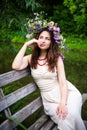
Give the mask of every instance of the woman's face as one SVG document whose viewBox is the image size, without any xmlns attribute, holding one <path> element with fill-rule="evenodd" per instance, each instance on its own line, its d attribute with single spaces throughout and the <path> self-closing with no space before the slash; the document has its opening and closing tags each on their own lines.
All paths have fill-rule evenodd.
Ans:
<svg viewBox="0 0 87 130">
<path fill-rule="evenodd" d="M 39 36 L 38 40 L 38 44 L 37 42 L 39 48 L 42 50 L 44 50 L 48 49 L 51 43 L 51 40 L 49 32 L 45 31 L 43 31 Z"/>
</svg>

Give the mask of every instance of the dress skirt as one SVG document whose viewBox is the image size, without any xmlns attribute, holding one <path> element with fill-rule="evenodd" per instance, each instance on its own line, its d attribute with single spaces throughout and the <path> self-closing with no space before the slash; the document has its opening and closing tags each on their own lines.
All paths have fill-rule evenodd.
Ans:
<svg viewBox="0 0 87 130">
<path fill-rule="evenodd" d="M 62 119 L 57 115 L 56 110 L 60 102 L 60 89 L 58 80 L 57 75 L 56 68 L 54 72 L 52 72 L 48 71 L 47 67 L 45 66 L 41 67 L 43 66 L 38 66 L 37 69 L 32 69 L 31 67 L 31 73 L 36 83 L 40 90 L 43 104 L 45 113 L 50 116 L 50 117 L 53 121 L 53 122 L 57 124 L 57 128 L 60 130 L 86 130 L 84 123 L 81 117 L 82 100 L 82 98 L 81 94 L 77 88 L 71 83 L 68 81 L 67 80 L 68 92 L 67 106 L 68 108 L 68 114 L 65 119 Z"/>
</svg>

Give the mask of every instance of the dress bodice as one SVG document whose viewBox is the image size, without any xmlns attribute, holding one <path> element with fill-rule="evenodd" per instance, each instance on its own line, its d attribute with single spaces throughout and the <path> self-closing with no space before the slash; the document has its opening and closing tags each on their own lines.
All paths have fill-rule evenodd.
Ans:
<svg viewBox="0 0 87 130">
<path fill-rule="evenodd" d="M 57 73 L 56 69 L 52 72 L 53 71 L 48 71 L 48 67 L 46 65 L 44 66 L 39 66 L 38 64 L 37 69 L 32 69 L 31 67 L 31 73 L 34 79 L 41 91 L 48 91 L 54 89 L 54 84 L 59 82 L 56 81 L 58 81 L 57 78 Z"/>
<path fill-rule="evenodd" d="M 56 66 L 54 70 L 55 71 L 50 71 L 48 70 L 48 66 L 47 65 L 41 66 L 38 65 L 36 69 L 32 69 L 31 67 L 31 74 L 33 77 L 36 83 L 41 91 L 41 92 L 44 91 L 49 91 L 55 88 L 56 90 L 56 87 L 59 87 L 59 83 L 57 73 L 57 71 Z M 72 91 L 79 91 L 77 89 L 71 82 L 67 81 L 67 85 L 69 90 Z"/>
</svg>

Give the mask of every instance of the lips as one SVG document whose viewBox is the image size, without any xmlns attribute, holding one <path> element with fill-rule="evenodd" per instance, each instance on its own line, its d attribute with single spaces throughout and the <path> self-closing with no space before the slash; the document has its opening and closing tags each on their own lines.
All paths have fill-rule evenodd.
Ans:
<svg viewBox="0 0 87 130">
<path fill-rule="evenodd" d="M 40 47 L 44 47 L 45 45 L 44 44 L 40 44 Z"/>
</svg>

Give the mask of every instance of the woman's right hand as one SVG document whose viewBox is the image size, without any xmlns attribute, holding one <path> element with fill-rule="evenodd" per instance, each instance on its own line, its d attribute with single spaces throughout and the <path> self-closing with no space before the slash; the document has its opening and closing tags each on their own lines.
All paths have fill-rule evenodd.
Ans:
<svg viewBox="0 0 87 130">
<path fill-rule="evenodd" d="M 33 46 L 37 45 L 38 41 L 38 40 L 34 38 L 34 39 L 31 40 L 25 43 L 27 47 L 32 46 L 33 44 Z"/>
</svg>

